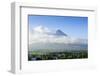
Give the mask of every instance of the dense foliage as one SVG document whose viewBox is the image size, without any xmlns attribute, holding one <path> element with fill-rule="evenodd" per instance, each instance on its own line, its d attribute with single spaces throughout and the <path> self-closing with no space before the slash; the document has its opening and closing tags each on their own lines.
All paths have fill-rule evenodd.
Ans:
<svg viewBox="0 0 100 76">
<path fill-rule="evenodd" d="M 88 54 L 87 50 L 85 51 L 81 51 L 83 50 L 79 51 L 75 51 L 67 52 L 69 51 L 65 52 L 67 51 L 61 52 L 55 52 L 43 53 L 35 51 L 33 51 L 30 53 L 28 53 L 28 59 L 29 61 L 42 60 L 50 60 L 63 59 L 75 59 L 84 58 L 88 58 Z"/>
</svg>

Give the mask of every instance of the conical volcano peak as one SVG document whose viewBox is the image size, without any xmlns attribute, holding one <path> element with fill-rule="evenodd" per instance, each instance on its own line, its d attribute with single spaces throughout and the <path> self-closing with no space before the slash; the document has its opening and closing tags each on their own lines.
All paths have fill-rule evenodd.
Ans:
<svg viewBox="0 0 100 76">
<path fill-rule="evenodd" d="M 61 36 L 68 36 L 68 35 L 64 33 L 64 32 L 59 29 L 56 31 L 56 35 Z"/>
</svg>

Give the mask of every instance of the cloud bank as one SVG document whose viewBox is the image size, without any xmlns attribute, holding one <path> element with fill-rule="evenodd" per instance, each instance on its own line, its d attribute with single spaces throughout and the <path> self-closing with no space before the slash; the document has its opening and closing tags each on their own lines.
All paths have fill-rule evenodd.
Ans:
<svg viewBox="0 0 100 76">
<path fill-rule="evenodd" d="M 71 36 L 66 35 L 66 36 L 62 34 L 63 35 L 60 35 L 56 34 L 56 31 L 58 30 L 53 31 L 46 27 L 40 26 L 38 26 L 34 28 L 30 31 L 29 32 L 29 45 L 37 43 L 58 43 L 71 44 L 87 44 L 87 40 L 85 39 L 78 39 L 80 38 L 75 39 L 70 37 Z M 61 34 L 62 33 L 64 32 L 57 32 Z"/>
</svg>

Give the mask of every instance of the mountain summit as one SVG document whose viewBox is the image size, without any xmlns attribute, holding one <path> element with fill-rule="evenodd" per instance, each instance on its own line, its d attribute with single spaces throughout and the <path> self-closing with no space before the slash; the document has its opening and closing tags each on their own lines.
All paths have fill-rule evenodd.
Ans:
<svg viewBox="0 0 100 76">
<path fill-rule="evenodd" d="M 64 33 L 64 32 L 59 29 L 56 31 L 56 35 L 59 36 L 68 36 L 68 35 Z"/>
</svg>

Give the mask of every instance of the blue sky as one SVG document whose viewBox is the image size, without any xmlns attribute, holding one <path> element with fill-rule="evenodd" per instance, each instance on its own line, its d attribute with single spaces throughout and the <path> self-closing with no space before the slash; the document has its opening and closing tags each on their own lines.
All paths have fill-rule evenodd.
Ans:
<svg viewBox="0 0 100 76">
<path fill-rule="evenodd" d="M 46 16 L 40 15 L 29 15 L 28 17 L 29 29 L 31 30 L 33 28 L 38 26 L 39 25 L 46 27 L 52 30 L 56 30 L 59 29 L 63 31 L 65 33 L 71 37 L 78 38 L 83 38 L 87 39 L 88 35 L 88 17 L 84 17 L 72 16 L 48 16 L 44 15 Z"/>
</svg>

